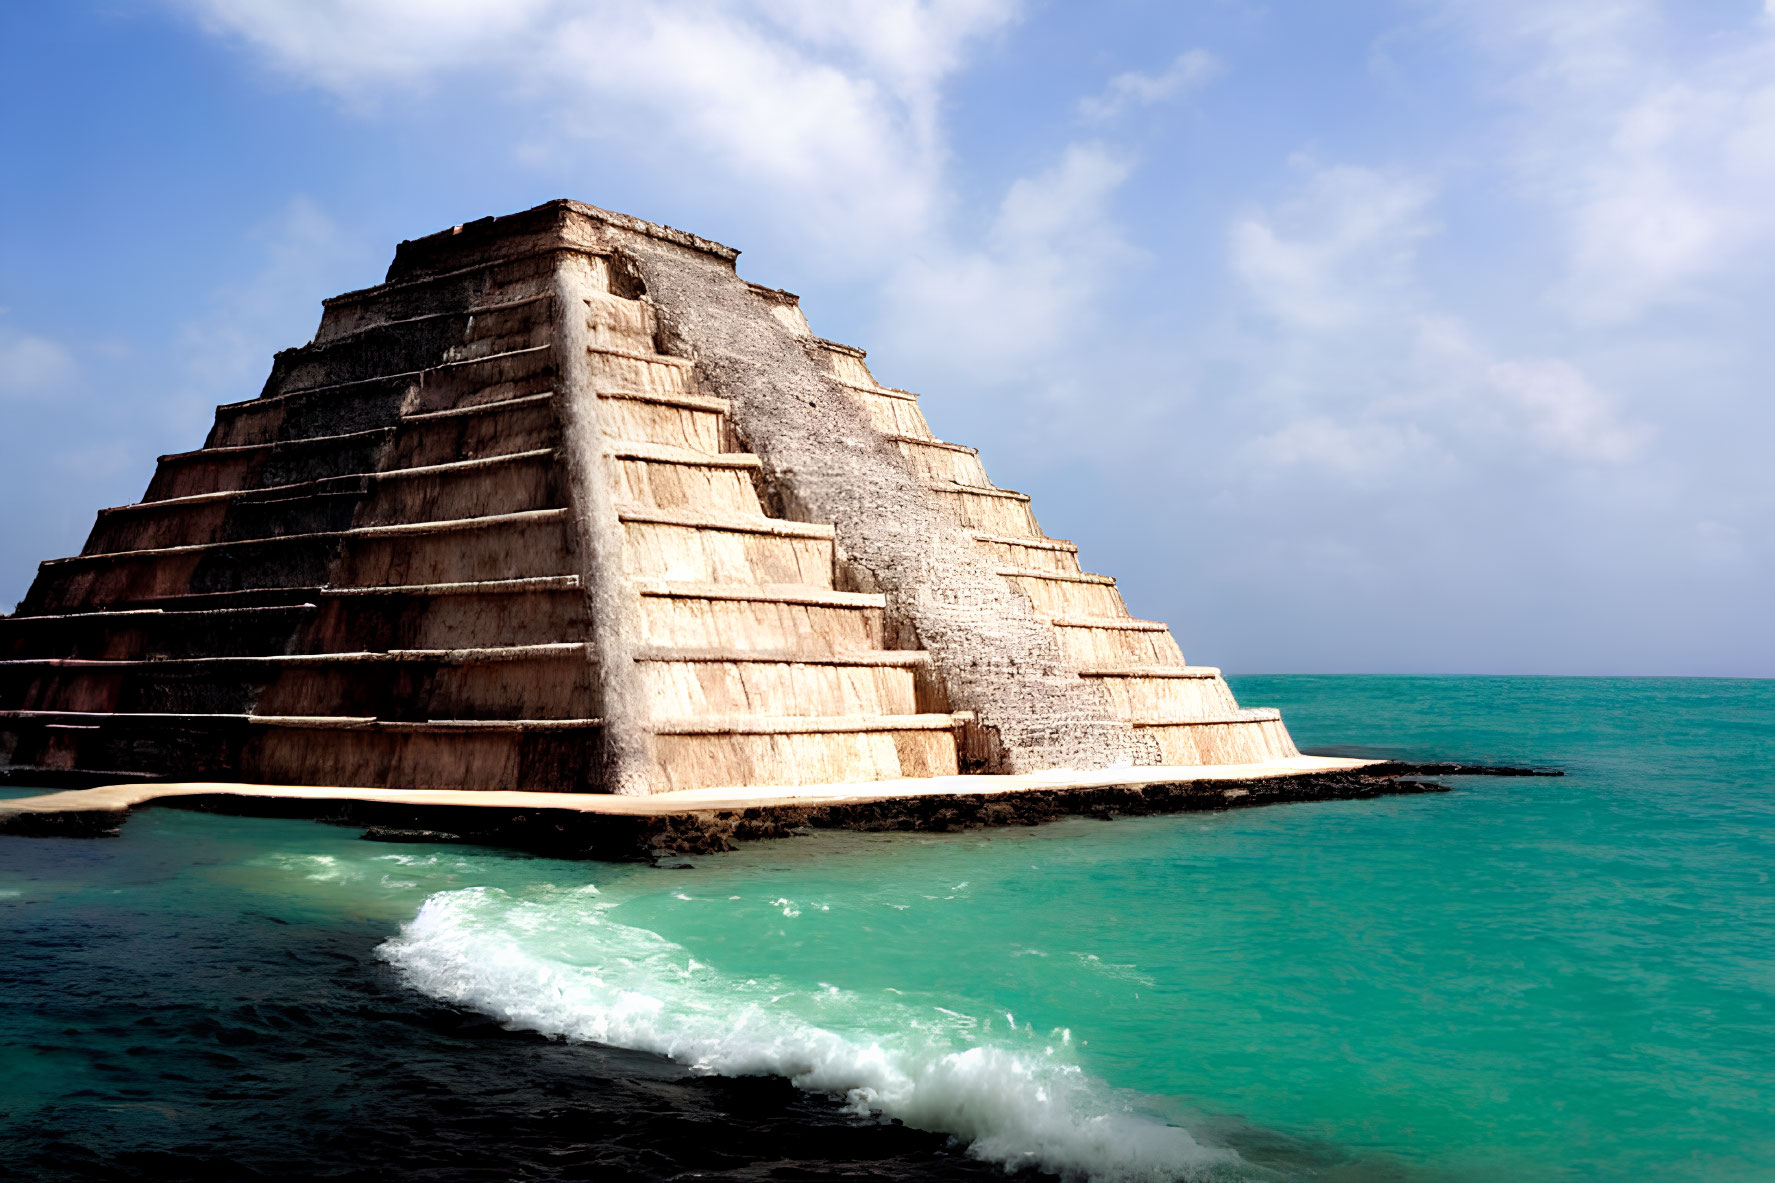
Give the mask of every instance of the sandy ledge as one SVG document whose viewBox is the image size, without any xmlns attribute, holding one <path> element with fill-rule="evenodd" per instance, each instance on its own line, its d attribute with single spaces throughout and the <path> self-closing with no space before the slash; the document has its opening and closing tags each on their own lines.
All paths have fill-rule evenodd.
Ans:
<svg viewBox="0 0 1775 1183">
<path fill-rule="evenodd" d="M 1146 768 L 1001 776 L 956 776 L 836 785 L 690 790 L 642 796 L 494 791 L 416 790 L 196 782 L 111 785 L 0 802 L 0 832 L 44 836 L 104 836 L 116 833 L 134 807 L 160 805 L 252 816 L 301 817 L 367 828 L 366 837 L 392 841 L 461 841 L 522 849 L 556 856 L 629 859 L 729 850 L 739 841 L 786 837 L 812 829 L 941 832 L 990 825 L 1032 825 L 1068 816 L 1135 816 L 1444 791 L 1444 786 L 1408 778 L 1415 771 L 1455 771 L 1461 766 L 1409 766 L 1370 760 L 1302 756 L 1263 764 Z"/>
</svg>

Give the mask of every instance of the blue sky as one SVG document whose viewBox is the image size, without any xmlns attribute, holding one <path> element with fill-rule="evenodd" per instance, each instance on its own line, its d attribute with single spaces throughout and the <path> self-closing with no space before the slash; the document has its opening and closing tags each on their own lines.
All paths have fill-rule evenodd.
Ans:
<svg viewBox="0 0 1775 1183">
<path fill-rule="evenodd" d="M 737 245 L 745 277 L 799 292 L 816 332 L 866 348 L 879 379 L 920 391 L 938 434 L 979 447 L 997 483 L 1029 492 L 1047 532 L 1079 541 L 1088 567 L 1118 576 L 1136 613 L 1170 621 L 1190 659 L 1240 672 L 1319 671 L 1775 675 L 1775 389 L 1775 0 L 1402 0 L 1048 4 L 1013 0 L 664 0 L 648 5 L 559 0 L 114 0 L 4 7 L 0 38 L 0 603 L 21 597 L 39 559 L 78 552 L 97 508 L 139 498 L 158 454 L 199 446 L 216 403 L 256 395 L 274 351 L 309 339 L 324 296 L 378 281 L 397 240 L 568 195 Z"/>
</svg>

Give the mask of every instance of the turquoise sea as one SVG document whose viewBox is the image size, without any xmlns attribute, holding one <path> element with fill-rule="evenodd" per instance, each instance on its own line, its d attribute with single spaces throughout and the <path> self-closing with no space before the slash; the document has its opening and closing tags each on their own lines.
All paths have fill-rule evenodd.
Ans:
<svg viewBox="0 0 1775 1183">
<path fill-rule="evenodd" d="M 422 1163 L 422 1178 L 828 1177 L 855 1147 L 887 1147 L 864 1177 L 948 1177 L 1009 1167 L 1089 1178 L 1449 1181 L 1772 1180 L 1775 1163 L 1775 681 L 1277 676 L 1234 679 L 1242 703 L 1280 706 L 1302 748 L 1564 768 L 1562 779 L 1448 778 L 1448 794 L 930 836 L 818 834 L 662 867 L 552 861 L 463 846 L 387 846 L 320 823 L 143 810 L 112 840 L 0 839 L 0 1133 L 30 1177 L 165 1177 L 219 1170 L 242 1177 L 393 1177 L 386 1162 Z"/>
</svg>

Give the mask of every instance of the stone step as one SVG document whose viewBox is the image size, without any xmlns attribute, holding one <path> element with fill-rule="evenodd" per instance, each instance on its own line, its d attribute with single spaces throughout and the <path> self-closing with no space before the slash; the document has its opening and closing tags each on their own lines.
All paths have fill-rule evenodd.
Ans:
<svg viewBox="0 0 1775 1183">
<path fill-rule="evenodd" d="M 1168 625 L 1162 622 L 1139 619 L 1102 616 L 1065 616 L 1044 614 L 1044 618 L 1052 626 L 1058 628 L 1096 628 L 1137 632 L 1152 632 L 1159 633 L 1168 631 Z"/>
<path fill-rule="evenodd" d="M 1181 665 L 1177 666 L 1155 665 L 1101 665 L 1081 668 L 1080 677 L 1109 679 L 1118 678 L 1203 679 L 1215 679 L 1223 676 L 1219 667 Z"/>
<path fill-rule="evenodd" d="M 731 401 L 724 398 L 694 392 L 659 392 L 602 388 L 596 391 L 596 397 L 601 400 L 632 401 L 699 411 L 722 415 L 730 413 Z M 669 361 L 679 360 L 660 355 L 660 360 Z"/>
<path fill-rule="evenodd" d="M 885 621 L 885 596 L 790 584 L 749 585 L 637 580 L 641 601 L 642 640 L 651 645 L 714 647 L 724 645 L 819 654 L 852 654 L 889 648 Z"/>
<path fill-rule="evenodd" d="M 830 589 L 833 581 L 834 533 L 833 527 L 774 519 L 662 510 L 647 506 L 620 506 L 617 513 L 625 531 L 625 560 L 630 576 L 678 581 L 742 584 L 798 584 Z"/>
<path fill-rule="evenodd" d="M 285 668 L 374 664 L 388 662 L 418 661 L 451 664 L 495 663 L 560 657 L 571 654 L 585 657 L 584 642 L 546 642 L 532 645 L 435 649 L 360 650 L 232 656 L 208 655 L 190 658 L 98 659 L 63 657 L 0 660 L 0 670 L 15 670 L 27 667 L 112 672 L 145 669 L 180 671 L 211 669 Z M 639 660 L 680 660 L 669 651 L 661 651 L 661 656 Z M 123 614 L 93 614 L 116 616 Z"/>
<path fill-rule="evenodd" d="M 240 542 L 220 542 L 45 561 L 22 609 L 31 614 L 54 614 L 211 592 L 326 586 L 381 587 L 418 583 L 456 583 L 576 573 L 567 531 L 567 509 L 546 509 L 477 518 L 379 526 Z"/>
<path fill-rule="evenodd" d="M 395 720 L 369 716 L 284 716 L 235 713 L 143 712 L 0 710 L 0 720 L 40 720 L 96 728 L 108 722 L 177 720 L 243 722 L 273 727 L 319 730 L 385 730 L 393 732 L 472 732 L 529 731 L 560 732 L 602 727 L 600 718 L 523 719 L 451 719 Z"/>
<path fill-rule="evenodd" d="M 747 517 L 764 515 L 754 478 L 762 465 L 756 456 L 742 453 L 707 453 L 660 444 L 625 442 L 612 445 L 610 453 L 616 461 L 616 495 L 621 502 L 666 510 L 698 512 Z"/>
<path fill-rule="evenodd" d="M 866 364 L 866 354 L 864 350 L 827 339 L 815 337 L 805 343 L 811 356 L 817 363 L 823 363 L 831 376 L 842 384 L 868 388 L 877 385 Z"/>
<path fill-rule="evenodd" d="M 443 649 L 517 646 L 586 640 L 591 629 L 586 599 L 577 576 L 561 575 L 521 579 L 330 589 L 315 598 L 319 608 L 314 621 L 294 642 L 304 651 L 325 652 L 357 646 L 374 649 Z"/>
<path fill-rule="evenodd" d="M 991 489 L 991 483 L 975 449 L 935 440 L 924 440 L 901 434 L 891 434 L 887 437 L 894 442 L 920 478 L 934 482 L 945 482 Z"/>
<path fill-rule="evenodd" d="M 936 704 L 930 691 L 920 694 L 921 675 L 928 671 L 929 657 L 920 651 L 881 651 L 863 654 L 832 655 L 715 649 L 652 648 L 637 655 L 651 718 L 658 722 L 737 716 L 817 717 L 911 715 Z"/>
<path fill-rule="evenodd" d="M 991 487 L 962 485 L 951 481 L 933 481 L 927 483 L 927 488 L 942 494 L 951 494 L 970 499 L 1000 500 L 1027 505 L 1031 500 L 1029 495 L 1017 491 Z"/>
<path fill-rule="evenodd" d="M 441 306 L 474 311 L 553 291 L 553 252 L 534 252 L 456 270 L 446 275 L 400 283 L 383 284 L 338 295 L 322 301 L 324 313 L 314 342 L 323 344 L 373 326 L 396 323 L 430 312 Z"/>
<path fill-rule="evenodd" d="M 692 393 L 692 375 L 695 364 L 689 360 L 666 355 L 622 348 L 593 346 L 587 350 L 591 384 L 596 391 L 616 390 L 658 394 L 681 395 Z"/>
<path fill-rule="evenodd" d="M 126 660 L 150 657 L 243 656 L 286 652 L 294 639 L 314 619 L 320 608 L 313 602 L 176 611 L 157 608 L 99 611 L 62 615 L 0 617 L 0 661 L 60 657 L 100 660 Z"/>
<path fill-rule="evenodd" d="M 370 324 L 276 355 L 267 389 L 289 394 L 394 374 L 411 373 L 549 346 L 553 328 L 551 292 L 544 289 L 471 310 L 458 307 L 424 312 L 399 320 Z"/>
<path fill-rule="evenodd" d="M 1083 572 L 1065 572 L 1001 566 L 997 572 L 1028 597 L 1038 612 L 1064 618 L 1125 618 L 1130 615 L 1112 577 Z"/>
<path fill-rule="evenodd" d="M 1138 733 L 1156 742 L 1161 763 L 1181 765 L 1218 765 L 1254 763 L 1291 758 L 1299 755 L 1277 711 L 1260 709 L 1239 711 L 1236 717 L 1188 723 L 1136 724 Z"/>
<path fill-rule="evenodd" d="M 433 649 L 509 646 L 586 638 L 585 601 L 577 575 L 544 578 L 368 588 L 295 588 L 285 603 L 236 603 L 240 593 L 173 597 L 154 607 L 0 618 L 0 660 L 61 656 L 105 660 L 339 652 L 352 650 Z"/>
<path fill-rule="evenodd" d="M 334 350 L 362 341 L 380 340 L 383 335 L 423 336 L 434 325 L 461 323 L 463 339 L 480 339 L 498 336 L 514 313 L 526 310 L 522 323 L 526 325 L 539 321 L 546 323 L 551 319 L 552 292 L 540 273 L 528 277 L 514 289 L 486 299 L 449 303 L 446 307 L 407 310 L 404 314 L 376 316 L 348 325 L 336 318 L 325 318 L 310 347 L 319 350 Z M 341 307 L 340 297 L 322 305 L 330 310 Z"/>
<path fill-rule="evenodd" d="M 726 400 L 696 394 L 603 390 L 598 392 L 600 427 L 607 438 L 628 442 L 643 442 L 672 446 L 703 453 L 722 453 L 733 446 L 726 422 L 728 407 Z"/>
<path fill-rule="evenodd" d="M 1045 616 L 1064 652 L 1080 668 L 1131 664 L 1185 666 L 1184 658 L 1167 626 L 1162 623 L 1131 618 Z"/>
<path fill-rule="evenodd" d="M 658 329 L 655 306 L 650 302 L 604 291 L 589 293 L 584 300 L 587 338 L 594 347 L 637 352 L 654 352 Z"/>
<path fill-rule="evenodd" d="M 1008 490 L 972 487 L 948 482 L 932 481 L 926 487 L 941 497 L 958 516 L 963 526 L 972 531 L 980 531 L 1013 538 L 1041 538 L 1042 534 L 1030 507 L 1027 494 Z"/>
<path fill-rule="evenodd" d="M 388 715 L 388 704 L 399 704 L 399 718 L 505 719 L 591 716 L 597 713 L 595 679 L 583 644 L 556 643 L 502 648 L 339 653 L 121 661 L 42 659 L 0 663 L 0 708 L 56 711 L 331 716 Z"/>
<path fill-rule="evenodd" d="M 978 456 L 978 449 L 965 445 L 950 442 L 930 437 L 921 437 L 891 433 L 882 433 L 890 441 L 923 450 L 933 450 L 968 456 Z"/>
<path fill-rule="evenodd" d="M 799 584 L 744 585 L 645 579 L 636 579 L 634 584 L 641 596 L 671 597 L 732 601 L 787 603 L 857 609 L 882 609 L 886 607 L 886 594 L 835 590 Z"/>
<path fill-rule="evenodd" d="M 1027 570 L 1049 570 L 1064 573 L 1081 573 L 1081 567 L 1077 557 L 1077 547 L 1072 542 L 1045 538 L 1010 537 L 974 530 L 971 535 L 975 542 L 995 564 Z"/>
<path fill-rule="evenodd" d="M 221 492 L 292 484 L 376 470 L 381 455 L 398 428 L 385 426 L 337 436 L 324 436 L 287 443 L 263 443 L 205 448 L 157 457 L 157 469 L 143 498 L 145 504 Z M 286 472 L 266 479 L 265 472 L 275 456 L 283 458 Z"/>
<path fill-rule="evenodd" d="M 596 763 L 602 724 L 596 719 L 417 720 L 387 721 L 364 716 L 253 716 L 241 714 L 13 712 L 0 713 L 0 728 L 12 735 L 14 766 L 42 770 L 131 769 L 131 775 L 278 784 L 480 789 L 489 788 L 596 791 Z"/>
<path fill-rule="evenodd" d="M 232 446 L 338 435 L 397 424 L 404 415 L 503 402 L 551 390 L 556 376 L 553 349 L 545 345 L 529 349 L 442 364 L 423 370 L 391 374 L 286 392 L 219 406 L 206 447 Z"/>
<path fill-rule="evenodd" d="M 383 467 L 389 470 L 487 458 L 558 446 L 559 428 L 554 391 L 547 391 L 456 407 L 403 414 L 394 442 Z"/>
<path fill-rule="evenodd" d="M 930 664 L 929 654 L 922 650 L 876 650 L 845 654 L 806 652 L 795 649 L 754 649 L 735 646 L 669 646 L 653 645 L 638 650 L 634 659 L 643 662 L 804 664 L 826 666 L 863 667 L 924 668 Z"/>
<path fill-rule="evenodd" d="M 838 379 L 837 384 L 851 391 L 868 395 L 908 402 L 917 404 L 921 398 L 918 394 L 904 389 L 885 386 L 877 383 L 849 381 Z"/>
<path fill-rule="evenodd" d="M 576 552 L 570 537 L 567 509 L 548 509 L 451 521 L 362 528 L 346 532 L 348 544 L 332 583 L 341 587 L 385 587 L 411 584 L 470 583 L 515 578 L 577 574 Z"/>
<path fill-rule="evenodd" d="M 658 735 L 689 735 L 729 733 L 763 735 L 776 734 L 832 734 L 853 732 L 950 731 L 972 718 L 968 712 L 940 712 L 897 716 L 869 715 L 841 716 L 779 716 L 741 715 L 705 716 L 693 719 L 669 720 L 653 728 Z"/>
<path fill-rule="evenodd" d="M 540 449 L 479 459 L 337 477 L 295 485 L 203 493 L 101 510 L 83 554 L 90 555 L 343 530 L 354 527 L 468 518 L 558 507 L 563 498 L 552 449 Z"/>
<path fill-rule="evenodd" d="M 204 493 L 294 485 L 328 478 L 481 459 L 554 446 L 558 433 L 550 391 L 534 395 L 457 409 L 403 416 L 397 424 L 343 435 L 200 449 L 160 457 L 156 474 L 143 500 L 151 502 Z"/>
<path fill-rule="evenodd" d="M 1232 716 L 1238 709 L 1237 702 L 1224 681 L 1217 676 L 1157 676 L 1142 673 L 1107 675 L 1098 671 L 1081 675 L 1105 695 L 1117 716 L 1135 723 L 1193 723 Z"/>
<path fill-rule="evenodd" d="M 790 786 L 948 775 L 957 773 L 956 733 L 966 716 L 953 713 L 893 717 L 875 716 L 844 718 L 730 716 L 669 723 L 655 729 L 653 782 L 656 791 L 727 786 Z"/>
<path fill-rule="evenodd" d="M 839 383 L 849 389 L 873 425 L 883 433 L 918 440 L 930 440 L 934 437 L 914 395 L 885 388 L 877 388 L 847 383 Z"/>
</svg>

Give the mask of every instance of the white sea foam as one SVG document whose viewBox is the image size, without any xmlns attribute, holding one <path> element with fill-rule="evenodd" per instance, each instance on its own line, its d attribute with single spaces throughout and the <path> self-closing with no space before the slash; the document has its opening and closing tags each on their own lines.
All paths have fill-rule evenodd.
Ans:
<svg viewBox="0 0 1775 1183">
<path fill-rule="evenodd" d="M 1032 1164 L 1070 1176 L 1107 1180 L 1164 1180 L 1250 1177 L 1234 1152 L 1202 1145 L 1184 1129 L 1134 1111 L 1071 1061 L 1070 1039 L 1015 1032 L 1004 1042 L 987 1042 L 972 1016 L 828 986 L 801 990 L 779 980 L 729 978 L 652 931 L 618 923 L 609 917 L 610 902 L 580 891 L 522 899 L 485 887 L 434 894 L 381 952 L 416 988 L 441 1000 L 487 1013 L 514 1027 L 661 1054 L 701 1072 L 732 1076 L 770 1074 L 787 1077 L 802 1089 L 841 1096 L 858 1112 L 879 1114 L 964 1139 L 975 1156 L 1014 1167 Z"/>
</svg>

